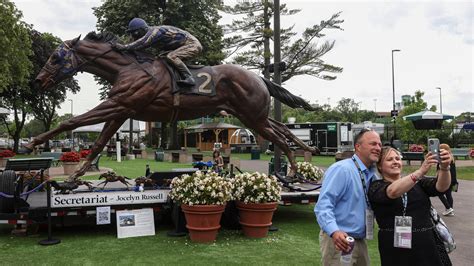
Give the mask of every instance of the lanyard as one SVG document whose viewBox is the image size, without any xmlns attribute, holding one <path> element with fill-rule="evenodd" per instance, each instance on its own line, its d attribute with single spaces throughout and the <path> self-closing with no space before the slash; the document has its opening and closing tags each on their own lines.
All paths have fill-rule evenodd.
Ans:
<svg viewBox="0 0 474 266">
<path fill-rule="evenodd" d="M 403 215 L 404 217 L 406 213 L 407 201 L 408 201 L 407 198 L 407 194 L 406 192 L 402 195 L 403 211 Z"/>
<path fill-rule="evenodd" d="M 361 182 L 363 187 L 365 199 L 368 207 L 370 208 L 370 204 L 368 199 L 366 183 L 365 182 L 365 175 L 362 171 L 358 163 L 354 157 L 352 157 L 352 159 L 356 166 L 359 172 Z"/>
</svg>

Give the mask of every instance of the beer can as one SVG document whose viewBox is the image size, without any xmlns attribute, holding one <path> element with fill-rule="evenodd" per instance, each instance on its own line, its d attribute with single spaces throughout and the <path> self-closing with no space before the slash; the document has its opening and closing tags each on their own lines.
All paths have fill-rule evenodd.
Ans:
<svg viewBox="0 0 474 266">
<path fill-rule="evenodd" d="M 348 252 L 342 251 L 342 254 L 340 255 L 344 255 L 342 256 L 349 254 L 351 254 L 355 244 L 355 239 L 353 237 L 349 236 L 347 236 L 346 239 L 349 243 L 350 247 L 350 250 Z"/>
</svg>

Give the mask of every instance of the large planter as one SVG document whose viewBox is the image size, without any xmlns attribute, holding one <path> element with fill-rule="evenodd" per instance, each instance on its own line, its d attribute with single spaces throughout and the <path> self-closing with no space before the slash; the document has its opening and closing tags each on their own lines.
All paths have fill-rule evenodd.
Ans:
<svg viewBox="0 0 474 266">
<path fill-rule="evenodd" d="M 269 228 L 272 224 L 272 220 L 273 214 L 277 207 L 278 202 L 270 203 L 246 203 L 238 201 L 236 204 L 239 211 L 240 222 L 244 235 L 251 238 L 263 238 L 267 236 Z"/>
<path fill-rule="evenodd" d="M 65 176 L 66 175 L 70 175 L 74 173 L 77 169 L 79 165 L 80 162 L 62 162 L 63 167 Z"/>
<path fill-rule="evenodd" d="M 225 208 L 225 205 L 186 205 L 182 204 L 181 208 L 185 215 L 186 221 L 186 228 L 188 229 L 191 241 L 196 242 L 202 243 L 211 242 L 215 240 L 217 236 L 218 231 L 220 227 L 220 220 Z"/>
<path fill-rule="evenodd" d="M 1 158 L 0 159 L 0 166 L 1 168 L 5 167 L 8 160 L 9 159 L 13 158 L 11 157 L 3 157 Z"/>
</svg>

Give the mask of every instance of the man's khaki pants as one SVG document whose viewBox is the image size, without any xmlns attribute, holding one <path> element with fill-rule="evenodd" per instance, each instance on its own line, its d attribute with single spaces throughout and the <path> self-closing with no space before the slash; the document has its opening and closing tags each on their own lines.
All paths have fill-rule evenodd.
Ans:
<svg viewBox="0 0 474 266">
<path fill-rule="evenodd" d="M 341 251 L 336 250 L 333 242 L 331 237 L 324 233 L 321 229 L 319 237 L 320 248 L 322 256 L 322 265 L 327 266 L 341 265 L 340 260 L 341 255 Z M 366 266 L 370 265 L 368 253 L 367 245 L 365 240 L 356 240 L 354 248 L 352 252 L 352 265 L 361 266 Z"/>
</svg>

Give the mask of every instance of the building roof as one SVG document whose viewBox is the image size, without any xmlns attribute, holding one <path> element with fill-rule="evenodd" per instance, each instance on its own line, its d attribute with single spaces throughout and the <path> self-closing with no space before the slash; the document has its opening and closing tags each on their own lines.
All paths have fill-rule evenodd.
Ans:
<svg viewBox="0 0 474 266">
<path fill-rule="evenodd" d="M 197 130 L 201 129 L 202 130 L 221 129 L 236 129 L 241 128 L 241 127 L 230 124 L 219 122 L 217 123 L 207 123 L 195 125 L 191 126 L 186 128 L 186 130 Z"/>
</svg>

